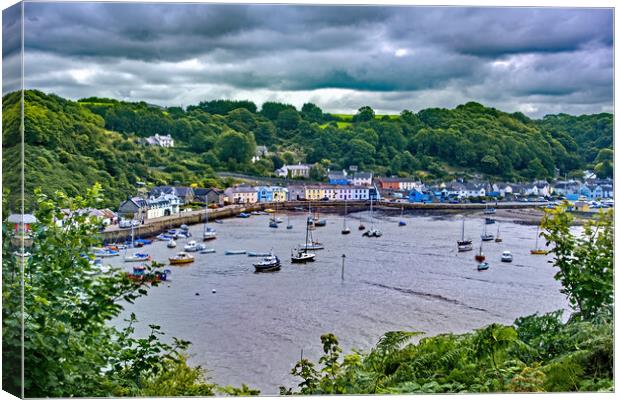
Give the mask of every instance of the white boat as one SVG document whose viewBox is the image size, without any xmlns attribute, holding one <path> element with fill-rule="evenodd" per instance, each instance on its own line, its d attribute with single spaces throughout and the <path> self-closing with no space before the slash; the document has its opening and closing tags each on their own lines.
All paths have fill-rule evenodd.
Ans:
<svg viewBox="0 0 620 400">
<path fill-rule="evenodd" d="M 127 256 L 127 254 L 124 258 L 124 262 L 140 262 L 149 261 L 151 260 L 151 256 L 149 254 L 145 253 L 134 253 L 133 255 Z"/>
<path fill-rule="evenodd" d="M 184 250 L 187 252 L 195 252 L 199 250 L 197 242 L 193 240 L 191 240 L 184 246 Z"/>
<path fill-rule="evenodd" d="M 216 230 L 208 226 L 208 207 L 205 207 L 205 221 L 203 229 L 203 241 L 208 241 L 216 239 L 217 235 L 217 234 Z"/>
<path fill-rule="evenodd" d="M 248 257 L 266 257 L 271 255 L 273 253 L 269 252 L 249 252 L 247 253 Z"/>
<path fill-rule="evenodd" d="M 503 252 L 501 256 L 501 261 L 504 262 L 512 262 L 513 260 L 513 256 L 510 251 L 507 250 Z"/>
<path fill-rule="evenodd" d="M 202 250 L 201 249 L 200 254 L 206 254 L 215 253 L 216 251 L 215 249 L 211 248 L 206 248 Z"/>
<path fill-rule="evenodd" d="M 119 252 L 117 251 L 112 250 L 108 249 L 101 249 L 94 253 L 95 256 L 97 257 L 104 258 L 116 256 L 119 256 Z"/>
<path fill-rule="evenodd" d="M 343 226 L 341 230 L 341 234 L 345 235 L 350 234 L 351 230 L 348 227 L 346 223 L 347 211 L 347 202 L 345 198 L 345 209 L 343 217 Z"/>
<path fill-rule="evenodd" d="M 373 202 L 371 197 L 370 202 L 370 217 L 371 225 L 370 229 L 369 229 L 362 234 L 363 237 L 380 237 L 382 236 L 382 232 L 374 227 L 373 208 Z"/>
<path fill-rule="evenodd" d="M 324 245 L 322 243 L 313 241 L 305 244 L 299 244 L 297 248 L 301 250 L 319 250 L 324 249 Z"/>
<path fill-rule="evenodd" d="M 486 222 L 483 226 L 483 232 L 481 236 L 481 240 L 484 241 L 492 241 L 494 238 L 495 237 L 491 234 L 487 233 L 486 226 Z"/>
<path fill-rule="evenodd" d="M 306 226 L 305 244 L 301 247 L 296 249 L 291 252 L 291 263 L 303 263 L 311 261 L 314 261 L 316 254 L 308 252 L 309 248 L 308 247 L 312 244 L 308 242 L 310 227 L 307 223 Z"/>
<path fill-rule="evenodd" d="M 177 244 L 174 240 L 173 241 L 172 239 L 168 241 L 167 246 L 169 248 L 176 248 Z"/>
</svg>

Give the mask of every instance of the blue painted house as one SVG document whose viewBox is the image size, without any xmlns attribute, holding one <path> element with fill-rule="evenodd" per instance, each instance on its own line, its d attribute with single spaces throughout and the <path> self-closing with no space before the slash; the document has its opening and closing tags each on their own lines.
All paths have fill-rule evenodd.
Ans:
<svg viewBox="0 0 620 400">
<path fill-rule="evenodd" d="M 271 187 L 265 186 L 260 186 L 256 188 L 257 190 L 257 196 L 258 202 L 269 202 L 273 201 L 273 191 Z"/>
<path fill-rule="evenodd" d="M 343 172 L 336 171 L 334 172 L 330 172 L 328 175 L 328 183 L 331 185 L 347 185 L 350 183 L 347 177 L 346 172 L 342 171 Z"/>
<path fill-rule="evenodd" d="M 409 202 L 427 202 L 431 201 L 431 197 L 429 193 L 428 192 L 420 191 L 416 189 L 412 189 L 409 193 L 408 198 Z"/>
</svg>

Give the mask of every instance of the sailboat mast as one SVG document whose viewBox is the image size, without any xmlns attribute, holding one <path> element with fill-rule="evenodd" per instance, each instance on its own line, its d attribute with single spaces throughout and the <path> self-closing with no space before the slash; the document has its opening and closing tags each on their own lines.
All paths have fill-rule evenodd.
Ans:
<svg viewBox="0 0 620 400">
<path fill-rule="evenodd" d="M 203 234 L 207 231 L 208 215 L 208 209 L 206 199 L 206 195 L 205 198 L 205 222 L 203 228 Z"/>
<path fill-rule="evenodd" d="M 535 249 L 538 250 L 538 246 L 539 230 L 539 226 L 537 226 L 536 237 Z"/>
<path fill-rule="evenodd" d="M 462 232 L 461 241 L 464 241 L 464 225 L 465 219 L 463 216 L 462 225 Z"/>
</svg>

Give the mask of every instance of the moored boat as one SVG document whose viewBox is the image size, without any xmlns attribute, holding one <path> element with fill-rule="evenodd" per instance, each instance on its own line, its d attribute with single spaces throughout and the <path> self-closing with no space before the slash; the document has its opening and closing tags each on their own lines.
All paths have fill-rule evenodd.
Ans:
<svg viewBox="0 0 620 400">
<path fill-rule="evenodd" d="M 533 255 L 546 255 L 547 253 L 547 251 L 545 249 L 539 248 L 538 244 L 539 234 L 539 226 L 537 226 L 536 237 L 536 241 L 535 248 L 529 251 Z"/>
<path fill-rule="evenodd" d="M 208 226 L 208 209 L 209 208 L 205 207 L 205 221 L 203 229 L 203 241 L 208 241 L 213 240 L 217 238 L 217 234 L 216 230 Z"/>
<path fill-rule="evenodd" d="M 206 247 L 202 244 L 198 244 L 196 241 L 192 240 L 191 239 L 184 247 L 184 251 L 189 252 L 195 252 L 203 249 Z"/>
<path fill-rule="evenodd" d="M 151 256 L 149 254 L 145 253 L 134 253 L 133 255 L 127 256 L 127 254 L 124 258 L 124 262 L 140 262 L 149 261 L 151 260 Z"/>
<path fill-rule="evenodd" d="M 501 257 L 501 261 L 504 262 L 512 262 L 513 260 L 513 256 L 511 252 L 507 250 L 506 250 L 502 253 Z"/>
<path fill-rule="evenodd" d="M 246 254 L 246 250 L 226 250 L 225 253 L 225 255 L 239 255 Z"/>
<path fill-rule="evenodd" d="M 200 254 L 208 254 L 215 253 L 216 251 L 215 249 L 211 248 L 207 248 L 200 250 Z"/>
<path fill-rule="evenodd" d="M 168 268 L 162 271 L 147 272 L 146 266 L 136 266 L 132 268 L 132 272 L 127 274 L 130 279 L 138 281 L 145 281 L 149 282 L 158 281 L 166 281 L 171 272 Z"/>
<path fill-rule="evenodd" d="M 462 231 L 461 240 L 457 241 L 457 248 L 458 252 L 462 252 L 471 251 L 473 250 L 472 240 L 466 240 L 464 237 L 465 218 L 463 216 L 462 225 Z"/>
<path fill-rule="evenodd" d="M 195 260 L 194 256 L 191 255 L 185 252 L 178 252 L 176 256 L 170 257 L 169 258 L 170 264 L 184 264 L 193 262 Z"/>
<path fill-rule="evenodd" d="M 305 244 L 302 249 L 298 247 L 291 252 L 291 263 L 303 263 L 313 261 L 316 255 L 313 253 L 308 253 L 308 246 L 312 244 L 308 240 L 310 227 L 307 223 L 306 228 L 305 240 Z"/>
<path fill-rule="evenodd" d="M 247 252 L 248 257 L 266 257 L 271 255 L 273 253 L 269 252 Z"/>
<path fill-rule="evenodd" d="M 475 260 L 479 262 L 483 262 L 486 258 L 482 250 L 482 242 L 481 242 L 478 254 L 475 255 Z"/>
<path fill-rule="evenodd" d="M 177 244 L 174 240 L 173 241 L 172 239 L 168 241 L 167 246 L 169 248 L 176 248 Z"/>
<path fill-rule="evenodd" d="M 237 217 L 238 218 L 249 218 L 250 216 L 250 214 L 242 212 L 243 213 L 238 214 Z"/>
<path fill-rule="evenodd" d="M 280 261 L 278 257 L 273 255 L 269 255 L 269 256 L 265 258 L 261 261 L 253 264 L 256 272 L 270 272 L 279 270 L 281 266 Z"/>
<path fill-rule="evenodd" d="M 101 249 L 97 251 L 93 254 L 97 257 L 104 258 L 110 257 L 119 256 L 119 252 L 117 251 L 112 250 L 108 249 Z"/>
<path fill-rule="evenodd" d="M 478 264 L 477 269 L 479 271 L 487 270 L 489 269 L 489 265 L 488 262 L 482 262 Z"/>
</svg>

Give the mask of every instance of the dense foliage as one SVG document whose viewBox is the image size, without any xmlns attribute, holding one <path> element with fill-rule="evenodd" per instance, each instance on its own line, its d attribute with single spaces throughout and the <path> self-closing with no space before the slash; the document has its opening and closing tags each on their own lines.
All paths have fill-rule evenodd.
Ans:
<svg viewBox="0 0 620 400">
<path fill-rule="evenodd" d="M 157 286 L 157 282 L 132 281 L 120 268 L 111 268 L 108 272 L 90 264 L 85 254 L 91 253 L 92 246 L 101 244 L 97 234 L 97 222 L 75 211 L 95 205 L 100 197 L 99 187 L 95 186 L 83 197 L 70 198 L 60 192 L 50 197 L 38 192 L 36 196 L 36 216 L 39 222 L 32 227 L 33 247 L 21 270 L 21 259 L 13 254 L 10 228 L 3 224 L 2 288 L 3 389 L 19 396 L 23 384 L 26 397 L 167 396 L 212 395 L 217 392 L 236 394 L 257 394 L 257 391 L 246 388 L 219 387 L 205 381 L 201 368 L 187 366 L 184 353 L 190 342 L 174 338 L 165 342 L 159 326 L 150 325 L 151 331 L 147 337 L 137 339 L 133 327 L 137 317 L 133 314 L 123 323 L 118 321 L 125 303 L 147 294 L 151 286 Z M 54 220 L 63 216 L 62 207 L 74 211 L 61 228 Z M 21 302 L 23 278 L 23 303 L 24 343 L 21 339 L 22 307 Z M 20 372 L 22 344 L 24 349 L 24 382 Z M 149 271 L 161 267 L 154 263 L 148 266 Z"/>
<path fill-rule="evenodd" d="M 75 102 L 34 90 L 25 91 L 26 194 L 40 185 L 46 194 L 60 189 L 74 196 L 82 188 L 99 181 L 103 186 L 110 205 L 114 206 L 132 192 L 136 181 L 158 184 L 216 183 L 214 171 L 240 172 L 252 175 L 270 175 L 285 163 L 320 163 L 323 170 L 347 168 L 351 165 L 373 170 L 376 174 L 415 175 L 428 179 L 483 174 L 491 178 L 515 181 L 554 177 L 557 169 L 561 175 L 586 168 L 593 168 L 602 178 L 613 173 L 612 114 L 602 114 L 575 117 L 563 114 L 547 116 L 541 120 L 532 120 L 520 113 L 510 114 L 472 102 L 451 109 L 428 108 L 417 113 L 406 110 L 399 115 L 378 115 L 368 106 L 362 106 L 355 115 L 328 114 L 312 103 L 305 103 L 300 111 L 288 104 L 265 102 L 260 109 L 250 101 L 215 100 L 202 102 L 185 110 L 179 107 L 164 108 L 142 102 L 133 103 L 93 97 Z M 14 171 L 19 164 L 19 93 L 10 93 L 3 97 L 5 171 Z M 145 147 L 139 139 L 156 134 L 170 134 L 176 141 L 173 149 Z M 15 197 L 19 192 L 19 176 L 13 173 L 6 176 L 4 181 Z M 252 163 L 256 145 L 268 146 L 270 155 Z"/>
<path fill-rule="evenodd" d="M 553 246 L 554 264 L 559 270 L 556 277 L 561 283 L 575 311 L 565 323 L 561 311 L 518 318 L 511 327 L 495 324 L 460 335 L 446 334 L 423 338 L 417 343 L 410 343 L 421 332 L 387 332 L 369 352 L 355 351 L 343 356 L 337 339 L 332 333 L 321 336 L 324 354 L 316 364 L 304 358 L 296 364 L 291 373 L 300 379 L 298 394 L 373 394 L 428 393 L 577 391 L 613 391 L 613 212 L 600 213 L 597 219 L 586 224 L 583 236 L 575 238 L 569 231 L 570 218 L 561 210 L 549 212 L 544 222 L 545 236 Z M 281 394 L 293 394 L 293 388 L 280 387 Z"/>
</svg>

